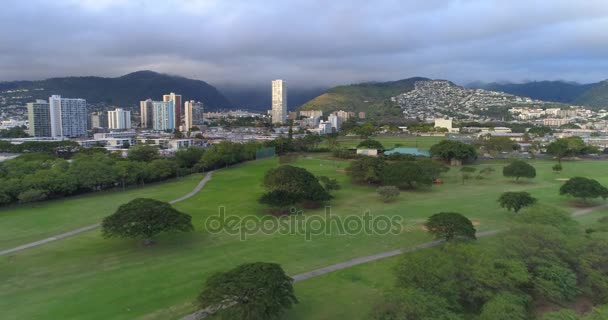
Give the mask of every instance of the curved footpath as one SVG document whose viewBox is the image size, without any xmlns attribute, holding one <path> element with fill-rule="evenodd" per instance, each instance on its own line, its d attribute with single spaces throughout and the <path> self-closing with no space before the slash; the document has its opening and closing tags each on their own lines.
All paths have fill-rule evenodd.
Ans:
<svg viewBox="0 0 608 320">
<path fill-rule="evenodd" d="M 101 223 L 97 223 L 92 225 L 91 225 L 77 229 L 44 239 L 2 251 L 0 251 L 0 256 L 20 251 L 65 238 L 100 227 Z M 174 204 L 185 200 L 190 198 L 199 192 L 212 177 L 213 171 L 209 171 L 206 175 L 193 190 L 189 193 L 175 200 L 169 201 L 170 204 Z"/>
<path fill-rule="evenodd" d="M 387 258 L 427 248 L 435 247 L 441 244 L 443 242 L 438 240 L 424 243 L 403 249 L 399 249 L 361 257 L 307 272 L 302 273 L 292 276 L 293 282 L 297 282 L 347 268 L 362 264 Z M 200 310 L 181 318 L 181 320 L 198 320 L 203 319 L 211 315 L 217 311 L 217 308 L 211 307 L 206 309 Z M 576 217 L 584 215 L 599 210 L 608 208 L 608 204 L 607 204 L 597 206 L 578 210 L 571 213 L 571 216 Z M 479 232 L 475 235 L 478 237 L 485 237 L 494 235 L 504 231 L 506 231 L 506 228 L 501 230 L 495 230 Z"/>
</svg>

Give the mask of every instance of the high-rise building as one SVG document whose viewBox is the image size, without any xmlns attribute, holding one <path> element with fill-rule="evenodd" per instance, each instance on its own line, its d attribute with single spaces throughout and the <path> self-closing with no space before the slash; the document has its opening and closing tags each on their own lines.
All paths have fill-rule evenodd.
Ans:
<svg viewBox="0 0 608 320">
<path fill-rule="evenodd" d="M 185 102 L 184 115 L 184 130 L 185 132 L 189 131 L 192 127 L 202 125 L 204 118 L 204 110 L 203 103 L 192 100 Z"/>
<path fill-rule="evenodd" d="M 287 115 L 287 91 L 286 82 L 282 80 L 272 80 L 272 123 L 285 123 Z"/>
<path fill-rule="evenodd" d="M 36 137 L 51 137 L 51 127 L 50 110 L 49 103 L 44 100 L 36 100 L 36 102 L 31 102 L 27 104 L 29 125 L 29 135 Z"/>
<path fill-rule="evenodd" d="M 49 98 L 51 127 L 51 136 L 54 138 L 64 137 L 69 138 L 81 137 L 86 136 L 87 124 L 87 118 L 86 99 L 75 99 L 63 98 L 58 95 L 54 95 Z"/>
<path fill-rule="evenodd" d="M 175 117 L 175 113 L 173 101 L 161 102 L 157 101 L 153 101 L 153 129 L 159 131 L 173 131 L 175 128 L 175 123 L 174 121 Z"/>
<path fill-rule="evenodd" d="M 89 129 L 102 128 L 106 128 L 108 123 L 107 114 L 108 113 L 102 112 L 93 112 L 90 114 L 89 125 Z"/>
<path fill-rule="evenodd" d="M 131 128 L 131 112 L 127 110 L 123 110 L 122 108 L 117 108 L 113 111 L 108 111 L 108 127 L 111 129 L 117 129 L 122 130 Z"/>
<path fill-rule="evenodd" d="M 147 129 L 152 128 L 153 124 L 153 106 L 152 102 L 154 102 L 150 99 L 148 99 L 144 101 L 140 101 L 140 112 L 141 120 L 140 124 L 141 128 Z"/>
<path fill-rule="evenodd" d="M 340 117 L 335 113 L 333 113 L 328 116 L 328 122 L 332 123 L 331 124 L 331 126 L 337 133 L 340 129 L 341 123 L 342 122 Z"/>
<path fill-rule="evenodd" d="M 176 94 L 172 92 L 172 93 L 164 95 L 163 96 L 163 102 L 167 102 L 172 101 L 173 103 L 174 113 L 174 117 L 173 124 L 174 122 L 174 127 L 177 128 L 181 125 L 181 119 L 182 111 L 181 113 L 182 103 L 182 96 L 178 94 Z"/>
</svg>

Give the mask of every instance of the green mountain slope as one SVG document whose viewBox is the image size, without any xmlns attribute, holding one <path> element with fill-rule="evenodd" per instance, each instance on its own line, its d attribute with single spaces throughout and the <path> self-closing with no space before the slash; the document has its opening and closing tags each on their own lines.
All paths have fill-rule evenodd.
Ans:
<svg viewBox="0 0 608 320">
<path fill-rule="evenodd" d="M 298 110 L 320 110 L 327 112 L 341 110 L 359 112 L 366 112 L 368 117 L 391 117 L 401 115 L 401 109 L 390 101 L 390 98 L 399 94 L 413 90 L 415 81 L 429 80 L 430 79 L 419 77 L 415 77 L 396 81 L 386 82 L 376 82 L 339 86 L 332 88 L 301 106 Z"/>
<path fill-rule="evenodd" d="M 182 77 L 163 74 L 150 71 L 139 71 L 115 78 L 92 77 L 74 77 L 54 78 L 38 81 L 26 81 L 4 82 L 0 83 L 0 92 L 4 92 L 3 96 L 11 98 L 11 101 L 24 103 L 36 99 L 46 99 L 53 94 L 57 94 L 71 98 L 84 98 L 90 103 L 105 103 L 127 108 L 137 106 L 141 100 L 149 98 L 156 100 L 162 100 L 162 95 L 172 92 L 181 94 L 184 101 L 191 100 L 200 100 L 210 109 L 230 107 L 231 103 L 217 89 L 203 81 L 190 79 Z M 15 93 L 6 93 L 7 90 L 24 90 L 28 90 Z"/>
<path fill-rule="evenodd" d="M 590 89 L 586 91 L 575 99 L 573 103 L 577 105 L 584 105 L 593 107 L 597 109 L 601 108 L 604 109 L 608 109 L 608 80 L 606 80 L 593 85 Z"/>
</svg>

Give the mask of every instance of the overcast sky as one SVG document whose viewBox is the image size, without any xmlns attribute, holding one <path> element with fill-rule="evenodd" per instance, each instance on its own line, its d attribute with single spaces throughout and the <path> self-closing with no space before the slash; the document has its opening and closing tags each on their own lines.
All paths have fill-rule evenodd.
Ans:
<svg viewBox="0 0 608 320">
<path fill-rule="evenodd" d="M 271 79 L 280 78 L 298 86 L 313 86 L 400 79 L 415 76 L 446 79 L 461 83 L 477 80 L 488 81 L 563 80 L 591 82 L 608 78 L 608 0 L 423 0 L 417 1 L 393 0 L 281 0 L 2 0 L 0 11 L 0 80 L 40 79 L 49 77 L 75 75 L 119 76 L 133 71 L 146 69 L 204 80 L 217 85 L 228 83 L 250 85 L 267 84 Z"/>
</svg>

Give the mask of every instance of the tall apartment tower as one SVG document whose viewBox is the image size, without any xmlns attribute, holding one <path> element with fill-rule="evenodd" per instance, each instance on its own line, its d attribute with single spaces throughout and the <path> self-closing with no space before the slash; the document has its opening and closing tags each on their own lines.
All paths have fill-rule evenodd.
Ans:
<svg viewBox="0 0 608 320">
<path fill-rule="evenodd" d="M 176 94 L 172 92 L 172 93 L 164 95 L 163 96 L 163 102 L 167 102 L 172 101 L 173 103 L 174 113 L 174 117 L 173 124 L 174 122 L 174 127 L 178 128 L 181 124 L 181 119 L 182 111 L 181 113 L 182 103 L 182 96 L 178 94 Z"/>
<path fill-rule="evenodd" d="M 27 103 L 28 116 L 29 124 L 29 135 L 36 137 L 51 137 L 51 127 L 50 110 L 49 103 L 44 100 L 36 100 L 36 102 Z"/>
<path fill-rule="evenodd" d="M 159 131 L 173 131 L 175 128 L 175 121 L 174 123 L 175 115 L 174 106 L 173 101 L 161 102 L 153 101 L 153 129 Z"/>
<path fill-rule="evenodd" d="M 83 137 L 86 136 L 87 124 L 87 116 L 86 99 L 73 99 L 63 98 L 58 95 L 54 95 L 49 98 L 51 127 L 51 137 L 56 138 L 64 137 L 69 138 Z"/>
<path fill-rule="evenodd" d="M 203 103 L 192 100 L 185 102 L 184 115 L 184 127 L 183 131 L 185 132 L 189 131 L 192 127 L 204 124 L 203 123 L 204 117 L 204 112 Z"/>
<path fill-rule="evenodd" d="M 122 108 L 117 108 L 113 111 L 108 111 L 108 127 L 111 129 L 117 129 L 122 130 L 131 128 L 131 112 L 127 110 L 123 110 Z"/>
<path fill-rule="evenodd" d="M 272 123 L 285 123 L 287 115 L 287 93 L 286 82 L 282 80 L 272 80 Z"/>
<path fill-rule="evenodd" d="M 141 118 L 140 127 L 146 129 L 152 128 L 153 126 L 153 101 L 150 99 L 148 99 L 144 101 L 140 101 L 140 114 Z"/>
<path fill-rule="evenodd" d="M 106 128 L 108 124 L 107 113 L 106 113 L 99 111 L 95 111 L 90 114 L 89 125 L 89 129 L 102 128 Z"/>
</svg>

